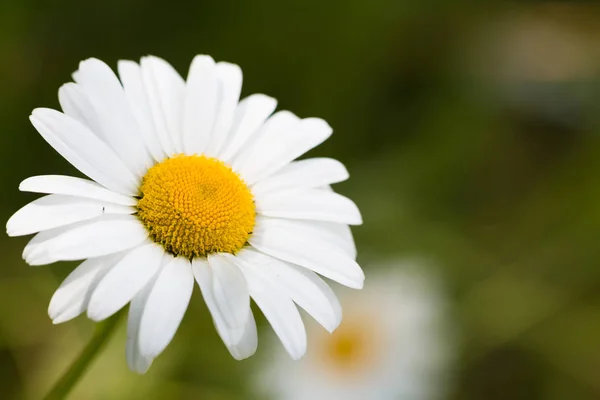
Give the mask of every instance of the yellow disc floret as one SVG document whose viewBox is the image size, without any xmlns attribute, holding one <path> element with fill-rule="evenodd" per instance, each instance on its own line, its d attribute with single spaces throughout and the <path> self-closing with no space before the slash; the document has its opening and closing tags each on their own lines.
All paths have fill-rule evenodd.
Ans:
<svg viewBox="0 0 600 400">
<path fill-rule="evenodd" d="M 217 159 L 195 155 L 191 156 L 179 155 L 165 160 L 149 169 L 142 181 L 137 215 L 148 230 L 152 239 L 161 244 L 171 253 L 189 258 L 203 256 L 217 252 L 236 253 L 245 245 L 255 225 L 255 206 L 251 192 L 241 178 L 227 166 Z"/>
</svg>

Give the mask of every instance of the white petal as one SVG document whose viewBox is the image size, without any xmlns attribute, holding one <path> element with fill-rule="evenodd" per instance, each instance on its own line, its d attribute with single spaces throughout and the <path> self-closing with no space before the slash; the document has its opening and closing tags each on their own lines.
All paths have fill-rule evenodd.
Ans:
<svg viewBox="0 0 600 400">
<path fill-rule="evenodd" d="M 279 191 L 265 194 L 261 196 L 255 195 L 257 213 L 265 216 L 274 217 L 308 220 L 326 221 L 354 225 L 358 225 L 362 224 L 362 218 L 359 210 L 355 203 L 346 197 L 331 191 L 319 189 L 291 189 L 293 190 Z"/>
<path fill-rule="evenodd" d="M 223 147 L 218 154 L 219 159 L 229 163 L 240 149 L 247 143 L 252 136 L 260 128 L 275 109 L 277 105 L 277 101 L 275 99 L 262 94 L 256 94 L 243 99 L 236 108 L 233 125 L 226 139 Z"/>
<path fill-rule="evenodd" d="M 82 263 L 70 273 L 53 295 L 49 306 L 48 313 L 54 324 L 62 323 L 76 317 L 86 310 L 91 294 L 97 284 L 118 259 L 115 255 L 101 257 L 88 259 Z"/>
<path fill-rule="evenodd" d="M 73 227 L 78 227 L 84 225 L 89 222 L 83 222 L 56 228 L 47 231 L 43 231 L 35 235 L 28 243 L 25 247 L 22 254 L 23 259 L 25 260 L 29 259 L 32 253 L 36 252 L 38 248 L 42 248 L 46 246 L 48 242 L 64 234 L 73 229 Z M 47 253 L 42 257 L 39 253 L 37 257 L 42 258 L 49 259 L 49 255 Z M 38 264 L 43 266 L 43 263 Z M 48 261 L 49 263 L 55 261 Z"/>
<path fill-rule="evenodd" d="M 332 134 L 332 129 L 324 120 L 317 118 L 306 118 L 297 123 L 280 130 L 270 129 L 258 136 L 256 142 L 246 151 L 250 152 L 240 169 L 242 175 L 247 184 L 251 185 L 276 172 L 301 155 L 325 141 Z"/>
<path fill-rule="evenodd" d="M 154 358 L 160 354 L 170 342 L 179 326 L 187 308 L 192 293 L 194 280 L 189 260 L 181 257 L 171 258 L 171 261 L 161 269 L 156 282 L 150 292 L 141 318 L 139 336 L 139 347 L 142 357 Z"/>
<path fill-rule="evenodd" d="M 309 221 L 305 223 L 315 226 L 322 232 L 327 231 L 334 237 L 333 241 L 336 241 L 343 250 L 354 260 L 356 260 L 357 254 L 357 250 L 351 229 L 348 225 L 335 223 Z"/>
<path fill-rule="evenodd" d="M 360 289 L 363 285 L 364 279 L 364 273 L 358 264 L 344 251 L 339 248 L 335 242 L 324 241 L 322 236 L 314 236 L 309 229 L 289 229 L 283 225 L 266 223 L 264 219 L 257 219 L 253 234 L 249 239 L 251 245 L 262 252 L 285 261 L 307 268 L 348 287 Z"/>
<path fill-rule="evenodd" d="M 199 154 L 204 152 L 210 140 L 217 112 L 218 100 L 218 83 L 215 62 L 210 56 L 200 55 L 195 57 L 190 66 L 185 91 L 185 95 L 183 117 L 183 143 L 186 154 Z"/>
<path fill-rule="evenodd" d="M 246 319 L 246 324 L 243 335 L 236 344 L 227 346 L 230 353 L 236 360 L 243 360 L 253 355 L 256 351 L 258 344 L 258 340 L 256 323 L 251 309 L 249 309 L 249 313 Z"/>
<path fill-rule="evenodd" d="M 75 260 L 106 255 L 133 248 L 145 240 L 148 236 L 148 232 L 135 216 L 123 215 L 105 215 L 96 219 L 42 232 L 34 237 L 26 247 L 24 251 L 24 259 L 31 265 L 41 265 L 63 260 Z"/>
<path fill-rule="evenodd" d="M 126 355 L 128 365 L 131 370 L 143 375 L 149 368 L 153 361 L 154 357 L 145 357 L 140 353 L 139 344 L 139 331 L 142 315 L 148 298 L 159 274 L 155 274 L 146 284 L 143 289 L 136 294 L 130 303 L 127 327 L 127 332 Z"/>
<path fill-rule="evenodd" d="M 53 148 L 75 167 L 92 179 L 104 186 L 119 193 L 133 196 L 137 195 L 138 187 L 138 180 L 130 171 L 119 157 L 107 145 L 80 122 L 55 110 L 38 108 L 33 111 L 30 120 L 40 134 Z"/>
<path fill-rule="evenodd" d="M 102 126 L 98 118 L 96 111 L 80 85 L 71 82 L 63 85 L 59 90 L 59 102 L 65 114 L 79 121 L 92 131 L 98 135 L 102 135 Z"/>
<path fill-rule="evenodd" d="M 128 206 L 135 206 L 138 202 L 134 198 L 117 193 L 105 188 L 93 181 L 85 179 L 67 176 L 55 175 L 45 175 L 41 176 L 34 176 L 26 179 L 19 184 L 19 191 L 30 192 L 52 194 L 70 195 Z"/>
<path fill-rule="evenodd" d="M 246 324 L 250 303 L 247 285 L 243 276 L 238 267 L 229 259 L 227 254 L 212 254 L 207 257 L 212 275 L 212 291 L 217 309 L 226 325 L 233 329 L 243 329 Z"/>
<path fill-rule="evenodd" d="M 103 62 L 97 59 L 91 58 L 80 63 L 76 82 L 80 84 L 95 110 L 102 132 L 95 132 L 106 141 L 132 172 L 136 173 L 138 177 L 142 177 L 148 168 L 152 165 L 152 161 L 143 141 L 141 131 L 130 107 L 122 86 L 114 72 Z"/>
<path fill-rule="evenodd" d="M 311 238 L 315 241 L 327 244 L 327 245 L 343 252 L 354 259 L 356 255 L 356 249 L 352 237 L 348 235 L 349 229 L 347 225 L 328 222 L 295 220 L 258 216 L 256 219 L 256 224 L 262 230 L 276 229 L 287 231 L 291 235 L 306 238 Z"/>
<path fill-rule="evenodd" d="M 255 196 L 259 196 L 276 191 L 293 188 L 314 188 L 339 182 L 346 180 L 349 176 L 348 171 L 342 163 L 334 159 L 328 158 L 312 158 L 293 162 L 284 167 L 278 172 L 265 179 L 258 182 L 251 188 Z"/>
<path fill-rule="evenodd" d="M 73 223 L 92 219 L 107 214 L 132 214 L 136 212 L 135 207 L 126 206 L 78 197 L 52 194 L 38 199 L 26 205 L 16 212 L 8 221 L 6 227 L 9 236 L 18 236 L 25 235 L 66 225 Z"/>
<path fill-rule="evenodd" d="M 295 114 L 285 110 L 283 111 L 278 111 L 269 118 L 257 133 L 255 139 L 236 154 L 231 161 L 233 169 L 243 174 L 244 168 L 251 168 L 246 166 L 246 164 L 252 162 L 255 152 L 259 151 L 254 149 L 259 146 L 264 137 L 268 138 L 274 136 L 281 135 L 283 131 L 290 129 L 297 124 L 300 120 Z"/>
<path fill-rule="evenodd" d="M 247 298 L 246 307 L 245 326 L 232 328 L 225 321 L 223 314 L 220 310 L 217 299 L 214 292 L 214 281 L 213 270 L 206 259 L 197 258 L 192 260 L 192 267 L 195 278 L 200 288 L 207 307 L 211 314 L 218 333 L 234 358 L 239 360 L 249 357 L 256 351 L 257 343 L 257 338 L 256 325 L 249 304 L 249 297 L 247 287 L 245 290 Z"/>
<path fill-rule="evenodd" d="M 148 150 L 156 162 L 161 162 L 166 156 L 166 155 L 158 138 L 146 88 L 144 82 L 141 69 L 139 65 L 133 61 L 121 60 L 118 64 L 119 75 L 130 107 L 139 127 L 144 141 Z"/>
<path fill-rule="evenodd" d="M 89 318 L 95 321 L 100 321 L 112 315 L 128 303 L 144 286 L 155 274 L 159 268 L 164 254 L 164 249 L 161 245 L 154 243 L 147 239 L 145 244 L 132 250 L 115 265 L 100 282 L 92 294 L 89 304 L 87 314 Z"/>
<path fill-rule="evenodd" d="M 252 249 L 243 249 L 235 256 L 235 260 L 245 272 L 254 274 L 278 287 L 281 294 L 287 295 L 330 332 L 336 329 L 341 321 L 341 307 L 334 293 L 326 283 L 314 273 L 303 268 L 295 266 Z"/>
<path fill-rule="evenodd" d="M 150 106 L 158 138 L 166 154 L 170 156 L 184 151 L 183 144 L 183 137 L 181 128 L 182 122 L 183 105 L 185 94 L 185 83 L 181 77 L 173 67 L 165 61 L 157 57 L 151 56 L 141 58 L 141 63 L 142 75 L 147 91 Z"/>
<path fill-rule="evenodd" d="M 228 139 L 234 121 L 234 117 L 240 96 L 242 84 L 242 72 L 239 66 L 224 62 L 216 63 L 216 72 L 218 84 L 218 99 L 216 120 L 214 126 L 206 152 L 208 154 L 215 155 L 219 153 Z"/>
<path fill-rule="evenodd" d="M 301 358 L 304 354 L 306 350 L 306 333 L 304 325 L 299 313 L 293 301 L 287 296 L 281 293 L 275 285 L 255 274 L 249 273 L 245 270 L 243 270 L 244 275 L 248 283 L 251 296 L 259 307 L 271 325 L 287 351 L 294 360 Z"/>
</svg>

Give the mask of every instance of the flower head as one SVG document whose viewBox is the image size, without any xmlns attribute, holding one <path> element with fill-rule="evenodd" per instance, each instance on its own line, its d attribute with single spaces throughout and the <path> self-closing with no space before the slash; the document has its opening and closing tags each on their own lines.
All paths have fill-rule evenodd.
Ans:
<svg viewBox="0 0 600 400">
<path fill-rule="evenodd" d="M 344 165 L 328 157 L 293 161 L 328 138 L 333 132 L 326 122 L 317 118 L 300 119 L 289 111 L 274 112 L 277 101 L 260 93 L 239 100 L 243 75 L 238 65 L 214 62 L 210 56 L 196 56 L 185 81 L 167 62 L 155 57 L 143 57 L 140 63 L 119 61 L 118 78 L 108 66 L 95 58 L 83 61 L 73 76 L 75 82 L 62 85 L 58 96 L 63 112 L 47 109 L 34 109 L 30 119 L 43 138 L 60 154 L 90 179 L 52 175 L 31 177 L 22 182 L 19 190 L 47 194 L 17 211 L 6 224 L 9 236 L 37 233 L 23 251 L 24 260 L 34 266 L 65 260 L 84 260 L 64 281 L 50 301 L 49 314 L 55 324 L 67 321 L 86 311 L 91 320 L 104 320 L 129 303 L 127 358 L 130 368 L 143 373 L 171 341 L 185 313 L 196 280 L 219 334 L 235 359 L 250 357 L 257 348 L 257 331 L 250 305 L 251 297 L 265 315 L 293 359 L 300 358 L 306 351 L 306 332 L 296 305 L 302 307 L 330 332 L 341 322 L 341 309 L 334 293 L 316 273 L 354 288 L 362 288 L 364 275 L 355 260 L 356 252 L 349 226 L 363 222 L 354 202 L 332 191 L 329 185 L 349 178 Z"/>
<path fill-rule="evenodd" d="M 340 298 L 344 309 L 344 320 L 336 331 L 330 335 L 311 328 L 315 325 L 308 325 L 311 336 L 311 346 L 304 359 L 296 363 L 292 363 L 278 351 L 272 351 L 269 367 L 257 376 L 257 389 L 266 397 L 287 400 L 312 399 L 316 400 L 337 399 L 359 400 L 366 399 L 391 400 L 395 399 L 420 400 L 444 398 L 453 341 L 444 313 L 442 292 L 433 278 L 403 261 L 394 263 L 393 269 L 374 276 L 369 276 L 369 286 L 363 291 L 349 296 L 343 292 Z"/>
</svg>

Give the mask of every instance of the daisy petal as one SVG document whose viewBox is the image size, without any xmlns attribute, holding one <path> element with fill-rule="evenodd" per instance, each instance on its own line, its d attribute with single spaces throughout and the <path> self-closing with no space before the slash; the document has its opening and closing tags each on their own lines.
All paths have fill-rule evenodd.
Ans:
<svg viewBox="0 0 600 400">
<path fill-rule="evenodd" d="M 138 180 L 130 171 L 116 154 L 100 139 L 81 123 L 70 117 L 55 110 L 39 108 L 34 110 L 30 118 L 31 122 L 45 140 L 60 154 L 75 167 L 92 179 L 104 186 L 119 193 L 133 196 L 137 194 Z"/>
<path fill-rule="evenodd" d="M 70 273 L 53 295 L 49 306 L 48 313 L 54 324 L 62 323 L 76 317 L 86 310 L 91 294 L 97 284 L 118 259 L 115 255 L 101 257 L 88 259 L 82 263 Z"/>
<path fill-rule="evenodd" d="M 224 144 L 228 139 L 234 120 L 234 114 L 238 105 L 242 84 L 242 72 L 239 66 L 224 62 L 220 62 L 216 64 L 216 72 L 218 84 L 218 102 L 217 107 L 218 111 L 212 132 L 206 152 L 208 154 L 219 154 Z"/>
<path fill-rule="evenodd" d="M 183 152 L 183 137 L 181 133 L 181 124 L 183 105 L 185 93 L 185 83 L 181 77 L 173 67 L 165 61 L 157 57 L 150 56 L 141 58 L 141 66 L 143 79 L 147 90 L 148 98 L 158 138 L 162 146 L 164 151 L 168 156 Z"/>
<path fill-rule="evenodd" d="M 247 273 L 255 274 L 277 286 L 282 294 L 286 294 L 331 333 L 336 329 L 341 321 L 341 306 L 331 288 L 313 272 L 307 270 L 282 261 L 252 249 L 241 250 L 234 258 Z"/>
<path fill-rule="evenodd" d="M 45 175 L 41 176 L 34 176 L 26 179 L 20 183 L 19 190 L 25 192 L 68 195 L 75 196 L 128 206 L 134 206 L 138 203 L 134 198 L 117 193 L 105 188 L 93 181 L 85 179 L 67 176 L 55 175 Z"/>
<path fill-rule="evenodd" d="M 59 102 L 65 114 L 79 121 L 90 129 L 90 130 L 98 135 L 102 135 L 102 127 L 98 118 L 96 111 L 84 92 L 83 88 L 79 85 L 71 82 L 63 85 L 59 90 Z"/>
<path fill-rule="evenodd" d="M 227 346 L 230 353 L 236 360 L 243 360 L 253 355 L 256 351 L 258 343 L 257 329 L 255 320 L 252 312 L 250 309 L 242 336 L 236 344 Z"/>
<path fill-rule="evenodd" d="M 329 246 L 342 251 L 352 258 L 356 257 L 356 250 L 352 236 L 348 237 L 349 227 L 346 225 L 328 222 L 296 220 L 258 216 L 256 219 L 256 226 L 260 226 L 262 230 L 276 229 L 288 231 L 295 236 L 311 238 L 316 241 L 325 243 Z"/>
<path fill-rule="evenodd" d="M 241 148 L 246 144 L 251 136 L 263 125 L 266 120 L 273 112 L 277 105 L 277 100 L 268 96 L 260 94 L 256 94 L 243 99 L 236 108 L 233 125 L 222 150 L 218 152 L 218 157 L 226 162 L 230 162 L 238 151 Z"/>
<path fill-rule="evenodd" d="M 26 262 L 32 265 L 41 265 L 63 260 L 75 260 L 106 255 L 129 249 L 138 245 L 147 238 L 148 232 L 135 216 L 123 215 L 105 215 L 98 218 L 42 232 L 35 236 L 25 248 L 24 255 Z"/>
<path fill-rule="evenodd" d="M 133 61 L 121 60 L 118 64 L 119 75 L 130 107 L 139 127 L 144 141 L 148 150 L 156 162 L 161 162 L 166 156 L 158 137 L 156 131 L 149 101 L 140 66 Z"/>
<path fill-rule="evenodd" d="M 153 163 L 142 139 L 142 134 L 131 109 L 120 81 L 110 67 L 100 60 L 92 58 L 80 63 L 76 81 L 82 88 L 93 106 L 102 130 L 98 133 L 112 148 L 129 168 L 133 172 L 140 178 L 146 171 Z"/>
<path fill-rule="evenodd" d="M 344 224 L 333 223 L 327 222 L 319 222 L 311 221 L 306 223 L 318 227 L 323 233 L 328 232 L 334 238 L 333 240 L 339 243 L 340 247 L 355 261 L 357 256 L 357 251 L 355 242 L 352 233 L 351 229 L 348 225 Z"/>
<path fill-rule="evenodd" d="M 89 318 L 95 321 L 100 321 L 112 315 L 128 303 L 156 273 L 160 266 L 164 251 L 162 246 L 147 240 L 145 244 L 130 251 L 106 274 L 93 292 L 89 304 L 87 314 Z"/>
<path fill-rule="evenodd" d="M 26 205 L 16 212 L 8 221 L 6 227 L 8 236 L 21 236 L 95 218 L 107 214 L 132 214 L 136 212 L 135 208 L 111 203 L 71 196 L 59 195 L 51 194 L 38 199 Z"/>
<path fill-rule="evenodd" d="M 306 351 L 306 333 L 304 325 L 299 312 L 292 300 L 287 296 L 281 293 L 276 286 L 258 275 L 250 273 L 246 270 L 242 270 L 248 283 L 250 294 L 265 316 L 282 343 L 286 350 L 294 360 L 300 359 Z"/>
<path fill-rule="evenodd" d="M 217 297 L 214 292 L 214 284 L 213 269 L 207 260 L 197 258 L 192 260 L 192 267 L 195 278 L 200 288 L 207 307 L 211 314 L 218 333 L 234 358 L 239 359 L 247 358 L 255 352 L 257 345 L 257 338 L 256 327 L 249 303 L 249 297 L 247 288 L 245 289 L 246 295 L 246 308 L 245 325 L 233 327 L 226 323 L 223 313 L 220 310 Z"/>
<path fill-rule="evenodd" d="M 199 154 L 204 152 L 210 140 L 215 120 L 215 116 L 217 112 L 218 90 L 218 83 L 215 63 L 211 56 L 200 55 L 195 57 L 191 64 L 185 89 L 185 98 L 183 107 L 183 141 L 185 153 L 189 155 L 194 154 Z"/>
<path fill-rule="evenodd" d="M 282 229 L 301 237 L 310 238 L 326 244 L 341 251 L 354 260 L 356 259 L 356 248 L 349 225 L 328 222 L 316 221 L 307 221 L 286 219 L 257 216 L 256 225 L 261 225 L 263 229 Z"/>
<path fill-rule="evenodd" d="M 168 262 L 160 271 L 157 279 L 151 290 L 141 317 L 139 332 L 139 347 L 141 355 L 148 358 L 154 358 L 160 354 L 171 341 L 182 320 L 189 303 L 193 288 L 194 279 L 189 260 L 181 257 L 174 258 L 166 254 Z"/>
<path fill-rule="evenodd" d="M 291 112 L 283 110 L 277 112 L 270 117 L 260 129 L 257 133 L 255 140 L 246 147 L 238 152 L 232 159 L 230 164 L 232 165 L 233 169 L 243 174 L 245 169 L 250 169 L 251 165 L 247 167 L 246 164 L 252 162 L 256 158 L 255 154 L 259 151 L 255 149 L 264 136 L 268 138 L 274 136 L 282 135 L 284 131 L 290 129 L 297 124 L 301 120 Z"/>
<path fill-rule="evenodd" d="M 228 347 L 237 343 L 243 335 L 243 331 L 240 327 L 232 328 L 227 325 L 221 312 L 218 305 L 218 301 L 215 296 L 213 288 L 214 284 L 213 274 L 213 270 L 207 259 L 201 258 L 194 258 L 192 261 L 192 270 L 196 281 L 200 289 L 206 305 L 210 312 L 216 328 L 223 341 Z"/>
<path fill-rule="evenodd" d="M 362 224 L 362 218 L 359 210 L 355 203 L 346 197 L 331 191 L 319 189 L 306 189 L 302 190 L 290 190 L 278 192 L 268 193 L 262 196 L 256 195 L 256 206 L 257 212 L 265 216 L 296 219 L 326 221 L 354 225 L 358 225 Z"/>
<path fill-rule="evenodd" d="M 140 353 L 139 344 L 139 331 L 142 314 L 147 302 L 148 297 L 156 281 L 158 274 L 155 274 L 133 298 L 130 304 L 127 326 L 126 356 L 128 365 L 131 370 L 143 375 L 148 370 L 152 363 L 154 358 L 150 357 L 145 357 Z"/>
<path fill-rule="evenodd" d="M 359 289 L 363 286 L 364 274 L 359 265 L 345 252 L 332 242 L 325 242 L 322 237 L 312 235 L 310 230 L 302 229 L 289 230 L 280 224 L 263 223 L 265 220 L 257 219 L 253 234 L 249 239 L 250 244 L 260 251 L 274 257 L 309 269 L 348 287 Z"/>
<path fill-rule="evenodd" d="M 266 130 L 259 136 L 254 144 L 248 149 L 251 153 L 245 161 L 240 170 L 246 182 L 251 185 L 276 172 L 295 159 L 328 139 L 332 132 L 332 128 L 323 120 L 318 118 L 306 118 L 289 128 L 281 130 Z"/>
<path fill-rule="evenodd" d="M 217 309 L 226 325 L 233 329 L 243 329 L 246 323 L 250 304 L 248 290 L 244 277 L 237 266 L 227 256 L 227 254 L 212 254 L 208 256 L 208 261 L 212 275 L 212 291 Z"/>
<path fill-rule="evenodd" d="M 38 252 L 37 256 L 40 263 L 37 265 L 43 265 L 45 260 L 49 263 L 55 262 L 50 258 L 49 253 L 37 250 L 47 246 L 47 243 L 60 236 L 66 233 L 75 227 L 85 225 L 88 221 L 83 221 L 83 222 L 65 226 L 52 229 L 47 231 L 43 231 L 35 235 L 28 243 L 23 250 L 22 257 L 24 260 L 28 260 L 33 253 Z"/>
<path fill-rule="evenodd" d="M 348 171 L 342 163 L 334 159 L 328 158 L 313 158 L 304 160 L 292 162 L 273 175 L 265 179 L 260 181 L 251 188 L 255 196 L 259 196 L 276 191 L 293 188 L 314 188 L 339 182 L 346 180 L 349 176 Z"/>
</svg>

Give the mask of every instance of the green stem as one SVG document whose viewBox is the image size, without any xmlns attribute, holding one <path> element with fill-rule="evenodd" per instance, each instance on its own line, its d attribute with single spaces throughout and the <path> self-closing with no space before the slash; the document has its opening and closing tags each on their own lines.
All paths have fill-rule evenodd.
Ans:
<svg viewBox="0 0 600 400">
<path fill-rule="evenodd" d="M 122 311 L 120 311 L 111 317 L 98 324 L 94 333 L 90 341 L 85 347 L 79 356 L 56 383 L 44 399 L 47 400 L 54 400 L 65 399 L 93 361 L 99 352 L 103 349 L 111 335 L 114 331 L 118 324 Z"/>
</svg>

